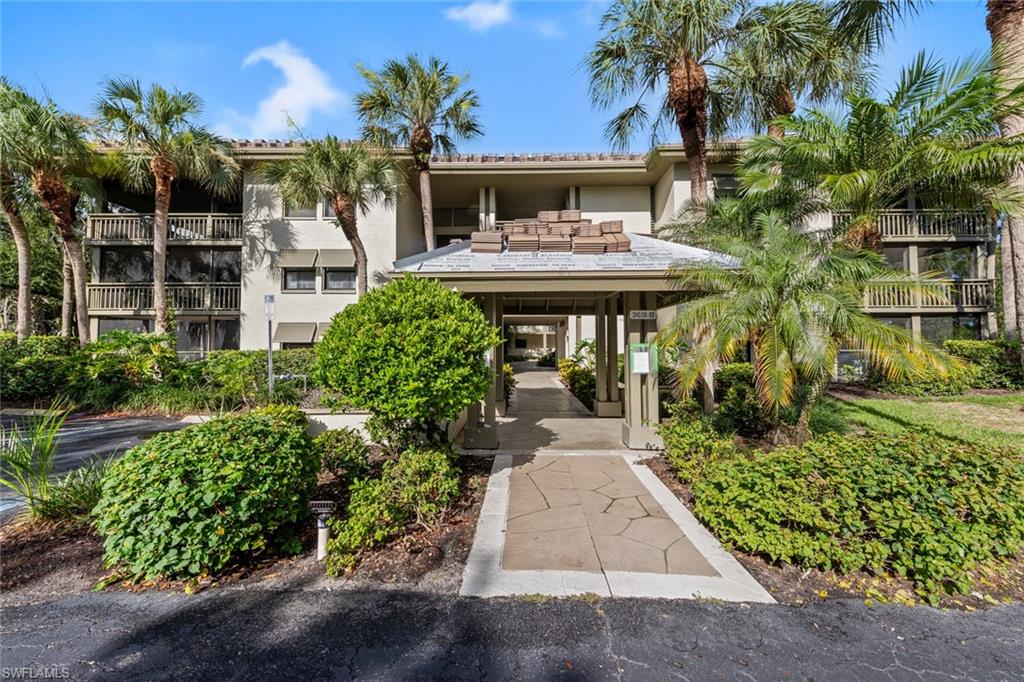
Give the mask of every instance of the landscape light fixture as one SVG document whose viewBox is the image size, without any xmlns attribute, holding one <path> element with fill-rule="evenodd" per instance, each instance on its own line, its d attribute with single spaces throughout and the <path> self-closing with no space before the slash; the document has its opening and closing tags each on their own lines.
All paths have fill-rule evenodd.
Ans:
<svg viewBox="0 0 1024 682">
<path fill-rule="evenodd" d="M 316 557 L 317 561 L 323 561 L 327 553 L 327 544 L 330 532 L 327 523 L 328 519 L 333 515 L 336 505 L 334 501 L 322 501 L 309 501 L 309 508 L 310 512 L 316 515 L 317 539 L 317 552 Z"/>
</svg>

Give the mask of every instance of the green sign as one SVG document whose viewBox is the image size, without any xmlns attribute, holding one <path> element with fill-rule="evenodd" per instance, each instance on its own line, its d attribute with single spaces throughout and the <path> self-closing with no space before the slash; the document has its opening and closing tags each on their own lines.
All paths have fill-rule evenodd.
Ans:
<svg viewBox="0 0 1024 682">
<path fill-rule="evenodd" d="M 640 375 L 657 374 L 658 370 L 658 350 L 656 344 L 638 343 L 629 344 L 629 366 L 631 374 Z"/>
</svg>

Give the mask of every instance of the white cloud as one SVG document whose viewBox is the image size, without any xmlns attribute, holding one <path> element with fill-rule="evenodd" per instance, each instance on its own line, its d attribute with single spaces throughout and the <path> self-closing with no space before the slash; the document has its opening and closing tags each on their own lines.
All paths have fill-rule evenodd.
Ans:
<svg viewBox="0 0 1024 682">
<path fill-rule="evenodd" d="M 509 0 L 500 0 L 496 2 L 488 2 L 484 0 L 476 0 L 467 5 L 450 8 L 445 11 L 445 17 L 450 20 L 466 23 L 473 31 L 484 31 L 495 26 L 506 23 L 510 20 L 512 15 Z"/>
<path fill-rule="evenodd" d="M 539 35 L 544 38 L 560 38 L 565 37 L 565 33 L 562 29 L 558 21 L 551 19 L 542 19 L 534 22 L 534 27 Z"/>
<path fill-rule="evenodd" d="M 241 64 L 243 68 L 263 62 L 268 62 L 281 71 L 285 81 L 259 103 L 256 113 L 248 117 L 233 111 L 227 113 L 231 120 L 218 124 L 217 129 L 223 136 L 261 138 L 279 136 L 289 132 L 288 119 L 301 127 L 308 122 L 313 112 L 334 112 L 346 99 L 346 95 L 332 85 L 327 75 L 299 50 L 286 41 L 281 41 L 275 44 L 259 48 L 250 53 Z"/>
</svg>

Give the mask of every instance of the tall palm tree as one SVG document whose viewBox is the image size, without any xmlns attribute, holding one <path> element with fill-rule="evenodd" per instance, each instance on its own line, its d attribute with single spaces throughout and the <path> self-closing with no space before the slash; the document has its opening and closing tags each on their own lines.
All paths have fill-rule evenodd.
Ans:
<svg viewBox="0 0 1024 682">
<path fill-rule="evenodd" d="M 28 230 L 22 217 L 18 198 L 19 182 L 10 168 L 3 160 L 4 154 L 0 150 L 0 206 L 14 241 L 17 260 L 17 294 L 16 333 L 18 341 L 23 341 L 31 335 L 33 326 L 31 290 L 31 248 Z"/>
<path fill-rule="evenodd" d="M 301 156 L 294 159 L 270 162 L 263 166 L 262 173 L 271 182 L 277 184 L 285 201 L 297 205 L 315 205 L 322 197 L 327 197 L 334 211 L 335 221 L 353 248 L 357 277 L 357 294 L 361 296 L 367 291 L 368 267 L 366 251 L 358 230 L 358 214 L 365 214 L 375 205 L 393 206 L 399 195 L 399 173 L 398 166 L 389 148 L 375 148 L 362 141 L 346 143 L 329 134 L 322 139 L 304 141 Z"/>
<path fill-rule="evenodd" d="M 155 84 L 145 91 L 137 80 L 109 79 L 102 87 L 102 93 L 96 105 L 97 114 L 108 129 L 120 138 L 122 146 L 113 156 L 113 165 L 126 184 L 137 191 L 154 189 L 153 296 L 156 333 L 167 332 L 166 255 L 168 232 L 168 216 L 174 180 L 189 179 L 197 182 L 214 196 L 229 197 L 237 193 L 241 171 L 228 143 L 199 125 L 197 121 L 203 110 L 203 100 L 193 92 L 169 91 Z"/>
<path fill-rule="evenodd" d="M 0 120 L 2 145 L 0 151 L 9 172 L 29 178 L 41 205 L 52 214 L 73 271 L 78 339 L 84 346 L 90 339 L 86 284 L 88 276 L 84 254 L 77 230 L 77 206 L 81 197 L 80 178 L 89 174 L 94 152 L 86 139 L 86 123 L 79 117 L 61 111 L 51 99 L 41 103 L 21 89 L 4 82 L 0 87 L 3 114 Z"/>
<path fill-rule="evenodd" d="M 993 51 L 997 56 L 997 71 L 1008 86 L 1013 87 L 1024 84 L 1024 0 L 987 0 L 988 12 L 986 23 L 992 39 Z M 1011 338 L 1024 339 L 1024 216 L 1011 213 L 1004 218 L 1001 240 L 1001 264 L 1004 323 L 1005 334 Z M 1024 135 L 1024 117 L 1018 112 L 999 117 L 1000 133 L 1007 137 L 1019 137 Z M 1015 188 L 1024 193 L 1024 166 L 1018 166 L 1012 181 Z M 1024 363 L 1024 346 L 1020 360 Z"/>
<path fill-rule="evenodd" d="M 409 54 L 404 61 L 388 60 L 379 72 L 357 66 L 370 89 L 357 95 L 357 111 L 363 127 L 363 137 L 381 146 L 403 145 L 409 148 L 418 172 L 424 234 L 428 251 L 435 249 L 430 174 L 430 160 L 435 147 L 447 154 L 455 153 L 458 142 L 482 135 L 482 130 L 476 112 L 480 106 L 476 90 L 464 88 L 469 76 L 451 73 L 448 64 L 432 56 L 424 63 L 414 54 Z"/>
<path fill-rule="evenodd" d="M 1024 87 L 1007 90 L 998 83 L 989 60 L 975 57 L 946 67 L 922 53 L 902 71 L 898 83 L 885 100 L 878 100 L 863 91 L 846 97 L 846 110 L 837 116 L 818 110 L 776 120 L 785 132 L 785 137 L 756 136 L 738 164 L 742 184 L 753 193 L 791 186 L 819 191 L 827 198 L 831 209 L 852 214 L 843 227 L 849 246 L 881 249 L 877 221 L 880 211 L 899 206 L 913 195 L 931 207 L 956 209 L 984 207 L 994 214 L 1021 208 L 1024 196 L 1007 181 L 1024 160 L 1024 136 L 995 138 L 996 121 L 1009 112 L 1024 111 Z"/>
<path fill-rule="evenodd" d="M 603 34 L 585 60 L 590 79 L 591 99 L 596 106 L 608 109 L 627 96 L 633 102 L 607 124 L 605 134 L 616 146 L 625 148 L 637 130 L 650 129 L 652 144 L 658 141 L 664 129 L 675 123 L 681 137 L 689 169 L 691 198 L 695 204 L 703 204 L 707 198 L 706 147 L 709 119 L 724 126 L 728 111 L 739 100 L 714 90 L 708 76 L 726 69 L 727 54 L 745 45 L 751 54 L 772 55 L 771 59 L 795 50 L 802 54 L 813 50 L 813 41 L 829 39 L 815 32 L 828 27 L 827 17 L 807 3 L 784 3 L 767 12 L 747 0 L 615 0 L 602 19 Z M 747 93 L 777 101 L 780 93 L 774 88 L 751 88 Z M 768 102 L 756 106 L 768 108 Z"/>
<path fill-rule="evenodd" d="M 872 286 L 898 286 L 935 291 L 924 279 L 888 269 L 878 255 L 865 251 L 849 251 L 799 232 L 778 212 L 759 213 L 754 219 L 756 235 L 722 238 L 716 246 L 732 261 L 713 262 L 677 270 L 678 287 L 705 293 L 684 307 L 661 335 L 661 342 L 671 348 L 693 338 L 700 339 L 682 354 L 678 367 L 678 389 L 689 392 L 711 366 L 728 361 L 749 343 L 752 347 L 756 395 L 761 404 L 774 418 L 778 428 L 781 409 L 793 406 L 799 410 L 797 438 L 807 437 L 810 409 L 831 376 L 840 348 L 861 348 L 867 361 L 887 377 L 898 380 L 928 370 L 946 371 L 944 357 L 928 344 L 917 341 L 908 333 L 869 316 L 861 310 L 865 291 Z M 802 403 L 797 405 L 798 387 L 804 387 Z"/>
</svg>

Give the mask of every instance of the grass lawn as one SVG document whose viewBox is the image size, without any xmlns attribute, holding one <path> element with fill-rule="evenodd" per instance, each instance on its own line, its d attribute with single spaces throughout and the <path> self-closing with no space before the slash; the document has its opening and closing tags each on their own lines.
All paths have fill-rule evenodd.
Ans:
<svg viewBox="0 0 1024 682">
<path fill-rule="evenodd" d="M 845 399 L 836 401 L 841 414 L 851 426 L 869 431 L 896 433 L 912 428 L 929 431 L 941 437 L 998 446 L 1007 445 L 1024 449 L 1024 393 L 1002 395 L 975 395 L 933 398 L 863 399 Z"/>
</svg>

